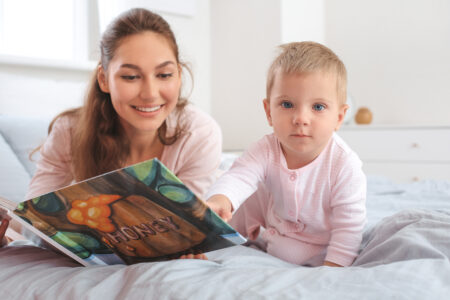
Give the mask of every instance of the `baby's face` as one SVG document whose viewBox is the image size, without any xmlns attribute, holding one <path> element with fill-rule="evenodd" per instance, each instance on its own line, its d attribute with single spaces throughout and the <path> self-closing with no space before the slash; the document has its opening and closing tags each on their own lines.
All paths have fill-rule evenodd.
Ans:
<svg viewBox="0 0 450 300">
<path fill-rule="evenodd" d="M 269 99 L 264 99 L 264 106 L 269 124 L 274 129 L 274 133 L 280 141 L 289 168 L 294 169 L 302 167 L 316 158 L 324 148 L 330 139 L 334 131 L 338 129 L 344 118 L 348 105 L 339 104 L 336 83 L 336 76 L 333 74 L 317 72 L 298 74 L 285 74 L 278 72 L 275 77 Z"/>
</svg>

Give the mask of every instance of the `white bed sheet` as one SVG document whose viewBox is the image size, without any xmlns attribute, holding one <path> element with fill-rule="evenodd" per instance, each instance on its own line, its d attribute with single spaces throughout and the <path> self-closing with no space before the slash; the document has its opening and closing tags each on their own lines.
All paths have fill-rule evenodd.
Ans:
<svg viewBox="0 0 450 300">
<path fill-rule="evenodd" d="M 33 247 L 6 247 L 0 250 L 0 299 L 200 299 L 424 299 L 447 299 L 450 292 L 450 182 L 427 181 L 406 185 L 396 185 L 383 178 L 369 178 L 367 207 L 369 219 L 360 255 L 352 267 L 344 268 L 316 267 L 312 268 L 293 265 L 249 247 L 239 246 L 208 253 L 209 261 L 193 260 L 179 260 L 157 263 L 144 263 L 128 266 L 79 267 L 69 259 L 47 250 Z"/>
</svg>

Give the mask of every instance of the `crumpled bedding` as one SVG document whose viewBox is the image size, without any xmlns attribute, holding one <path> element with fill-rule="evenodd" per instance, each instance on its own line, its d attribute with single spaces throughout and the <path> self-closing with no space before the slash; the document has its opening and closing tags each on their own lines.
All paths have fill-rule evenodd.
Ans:
<svg viewBox="0 0 450 300">
<path fill-rule="evenodd" d="M 361 266 L 368 267 L 401 261 L 425 259 L 433 259 L 448 260 L 450 256 L 450 210 L 437 210 L 412 209 L 402 211 L 384 219 L 374 227 L 365 232 L 363 241 L 361 247 L 361 252 L 353 264 L 355 266 Z"/>
<path fill-rule="evenodd" d="M 450 292 L 450 196 L 444 184 L 426 182 L 410 185 L 393 185 L 375 180 L 369 183 L 374 189 L 369 188 L 368 203 L 369 221 L 361 246 L 360 254 L 351 267 L 343 268 L 319 267 L 313 268 L 293 265 L 271 256 L 259 250 L 243 246 L 237 246 L 207 253 L 209 260 L 177 260 L 155 263 L 143 263 L 130 266 L 117 265 L 111 266 L 81 267 L 68 258 L 44 249 L 29 246 L 0 248 L 0 299 L 216 299 L 428 299 L 447 299 Z"/>
</svg>

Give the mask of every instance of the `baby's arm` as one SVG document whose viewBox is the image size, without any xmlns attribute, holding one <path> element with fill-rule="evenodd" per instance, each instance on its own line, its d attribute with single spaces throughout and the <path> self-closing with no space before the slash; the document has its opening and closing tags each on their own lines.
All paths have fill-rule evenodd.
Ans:
<svg viewBox="0 0 450 300">
<path fill-rule="evenodd" d="M 336 179 L 332 189 L 332 197 L 330 201 L 331 212 L 329 221 L 331 226 L 331 235 L 326 256 L 325 261 L 331 262 L 344 266 L 350 266 L 358 254 L 359 247 L 362 239 L 363 230 L 366 222 L 366 209 L 365 205 L 366 193 L 366 178 L 361 168 L 361 164 L 358 158 L 354 156 L 341 161 L 341 165 L 336 173 Z"/>
<path fill-rule="evenodd" d="M 258 189 L 259 182 L 264 182 L 266 170 L 266 162 L 269 161 L 270 148 L 265 137 L 259 141 L 251 145 L 243 155 L 236 159 L 231 168 L 220 177 L 211 187 L 206 195 L 207 203 L 218 215 L 226 221 L 231 219 L 233 211 L 238 209 L 241 204 Z"/>
<path fill-rule="evenodd" d="M 217 194 L 212 196 L 206 201 L 207 205 L 223 219 L 226 221 L 230 220 L 232 216 L 232 210 L 233 210 L 231 202 L 227 196 L 221 194 Z"/>
</svg>

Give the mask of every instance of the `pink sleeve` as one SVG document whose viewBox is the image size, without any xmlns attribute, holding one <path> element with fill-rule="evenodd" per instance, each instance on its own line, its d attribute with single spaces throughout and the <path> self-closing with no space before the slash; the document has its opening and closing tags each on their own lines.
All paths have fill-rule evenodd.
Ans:
<svg viewBox="0 0 450 300">
<path fill-rule="evenodd" d="M 352 155 L 342 162 L 339 172 L 335 175 L 336 181 L 333 185 L 332 198 L 330 204 L 332 211 L 330 223 L 331 225 L 331 236 L 325 260 L 330 261 L 345 266 L 351 265 L 358 252 L 362 237 L 363 230 L 366 223 L 366 208 L 365 204 L 366 196 L 366 178 L 361 168 L 361 161 L 354 155 Z"/>
<path fill-rule="evenodd" d="M 219 125 L 211 119 L 212 121 L 197 127 L 190 132 L 178 146 L 171 149 L 167 164 L 175 173 L 175 175 L 199 197 L 203 199 L 205 192 L 217 178 L 218 168 L 221 162 L 222 144 L 222 134 Z M 174 159 L 176 163 L 172 165 Z"/>
<path fill-rule="evenodd" d="M 36 171 L 29 185 L 28 191 L 26 195 L 26 199 L 30 199 L 69 185 L 72 181 L 73 177 L 70 165 L 70 146 L 71 142 L 70 127 L 70 119 L 66 117 L 62 117 L 55 121 L 52 130 L 40 150 L 40 158 L 38 162 Z"/>
<path fill-rule="evenodd" d="M 249 147 L 249 149 L 240 157 L 235 161 L 229 171 L 222 175 L 207 193 L 207 199 L 216 194 L 222 194 L 228 197 L 232 204 L 234 212 L 243 202 L 257 190 L 259 182 L 264 182 L 269 150 L 265 139 L 263 138 Z"/>
</svg>

